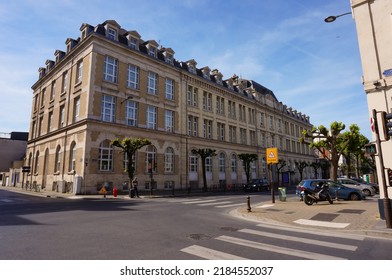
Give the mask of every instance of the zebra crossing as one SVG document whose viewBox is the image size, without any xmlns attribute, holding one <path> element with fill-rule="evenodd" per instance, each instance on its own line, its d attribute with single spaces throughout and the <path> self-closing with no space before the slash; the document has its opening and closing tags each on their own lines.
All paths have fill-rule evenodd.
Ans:
<svg viewBox="0 0 392 280">
<path fill-rule="evenodd" d="M 256 229 L 243 228 L 230 235 L 225 234 L 213 238 L 213 243 L 209 242 L 207 247 L 202 244 L 192 245 L 179 250 L 182 252 L 202 259 L 213 260 L 241 260 L 252 259 L 245 255 L 245 248 L 251 248 L 257 256 L 261 256 L 272 253 L 276 256 L 281 255 L 283 259 L 293 257 L 301 259 L 322 260 L 339 260 L 350 259 L 358 248 L 359 242 L 365 240 L 364 236 L 317 231 L 318 232 L 310 232 L 309 230 L 297 228 L 281 228 L 276 234 L 276 226 L 267 224 L 258 224 Z M 224 250 L 219 250 L 213 246 L 220 248 L 224 247 Z M 244 252 L 244 255 L 239 255 L 238 252 Z M 333 242 L 330 241 L 330 237 L 333 237 Z M 237 251 L 237 255 L 232 253 Z M 241 251 L 238 246 L 243 249 Z M 294 236 L 299 234 L 301 236 Z M 263 259 L 263 257 L 258 258 Z"/>
<path fill-rule="evenodd" d="M 210 206 L 218 208 L 226 208 L 235 207 L 246 206 L 246 201 L 240 202 L 239 201 L 237 197 L 237 199 L 233 199 L 229 197 L 219 197 L 217 198 L 207 198 L 209 199 L 201 198 L 187 198 L 181 199 L 177 198 L 167 199 L 160 200 L 160 201 L 164 201 L 170 203 L 177 203 L 185 205 L 195 205 L 199 207 L 203 207 Z"/>
</svg>

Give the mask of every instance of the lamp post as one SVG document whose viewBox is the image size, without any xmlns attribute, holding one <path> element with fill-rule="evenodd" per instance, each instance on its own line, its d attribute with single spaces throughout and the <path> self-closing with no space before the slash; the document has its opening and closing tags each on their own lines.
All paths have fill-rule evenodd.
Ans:
<svg viewBox="0 0 392 280">
<path fill-rule="evenodd" d="M 347 13 L 346 13 L 334 16 L 329 16 L 323 20 L 326 22 L 329 23 L 334 21 L 339 17 L 351 14 L 353 13 L 349 12 Z"/>
</svg>

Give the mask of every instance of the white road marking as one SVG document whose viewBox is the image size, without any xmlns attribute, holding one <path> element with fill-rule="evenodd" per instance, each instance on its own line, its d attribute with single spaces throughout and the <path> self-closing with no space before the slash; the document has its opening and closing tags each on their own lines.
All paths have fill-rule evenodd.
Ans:
<svg viewBox="0 0 392 280">
<path fill-rule="evenodd" d="M 279 230 L 295 232 L 310 234 L 316 235 L 319 236 L 324 236 L 341 238 L 354 240 L 363 241 L 365 238 L 365 236 L 357 235 L 352 235 L 348 233 L 343 233 L 345 234 L 332 232 L 319 231 L 312 229 L 308 229 L 289 227 L 283 227 L 275 225 L 263 224 L 258 224 L 257 226 L 265 228 L 275 229 L 279 228 Z"/>
<path fill-rule="evenodd" d="M 344 228 L 351 224 L 349 223 L 343 223 L 329 222 L 313 220 L 299 219 L 300 220 L 295 220 L 294 223 L 297 223 L 303 225 L 319 226 L 323 227 L 340 228 Z"/>
<path fill-rule="evenodd" d="M 275 206 L 274 204 L 264 204 L 260 206 L 255 207 L 258 208 L 267 208 Z"/>
<path fill-rule="evenodd" d="M 276 246 L 264 243 L 256 242 L 224 235 L 216 238 L 218 240 L 252 248 L 266 251 L 278 253 L 307 259 L 320 260 L 343 260 L 344 258 L 337 257 L 328 255 L 315 253 L 311 252 Z"/>
<path fill-rule="evenodd" d="M 345 250 L 352 251 L 356 251 L 358 247 L 349 245 L 335 243 L 323 241 L 321 241 L 313 239 L 303 238 L 286 235 L 276 234 L 278 233 L 272 233 L 260 231 L 249 229 L 242 229 L 238 232 L 243 232 L 255 235 L 267 237 L 272 238 L 287 240 L 297 242 L 320 246 L 332 248 Z"/>
<path fill-rule="evenodd" d="M 242 257 L 230 254 L 215 250 L 196 245 L 192 245 L 181 250 L 183 252 L 200 257 L 205 259 L 212 260 L 246 260 L 248 259 Z"/>
<path fill-rule="evenodd" d="M 241 206 L 245 206 L 245 203 L 238 203 L 236 204 L 222 205 L 216 206 L 214 207 L 219 208 L 232 207 Z"/>
<path fill-rule="evenodd" d="M 202 203 L 213 202 L 217 200 L 198 200 L 196 201 L 181 202 L 184 204 L 191 204 Z"/>
</svg>

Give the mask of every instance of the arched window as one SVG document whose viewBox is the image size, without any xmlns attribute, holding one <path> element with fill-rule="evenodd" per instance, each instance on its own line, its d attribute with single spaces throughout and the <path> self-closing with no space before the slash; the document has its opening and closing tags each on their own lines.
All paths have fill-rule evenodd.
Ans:
<svg viewBox="0 0 392 280">
<path fill-rule="evenodd" d="M 57 173 L 61 172 L 60 171 L 61 159 L 61 147 L 58 145 L 56 149 L 55 158 L 54 172 Z"/>
<path fill-rule="evenodd" d="M 150 172 L 151 169 L 153 173 L 156 173 L 157 169 L 157 165 L 156 150 L 155 146 L 151 145 L 149 145 L 146 149 L 146 168 L 147 172 Z"/>
<path fill-rule="evenodd" d="M 113 163 L 113 149 L 111 145 L 109 140 L 105 140 L 103 141 L 102 141 L 99 147 L 99 171 L 112 171 Z"/>
<path fill-rule="evenodd" d="M 34 173 L 37 174 L 39 170 L 39 151 L 37 151 L 36 154 L 34 168 Z"/>
<path fill-rule="evenodd" d="M 225 171 L 225 164 L 226 158 L 225 160 L 225 155 L 223 152 L 219 154 L 219 172 L 220 172 L 224 173 Z"/>
<path fill-rule="evenodd" d="M 69 171 L 75 171 L 76 169 L 76 143 L 74 142 L 72 142 L 70 147 L 69 164 Z"/>
<path fill-rule="evenodd" d="M 236 173 L 237 171 L 237 156 L 234 154 L 232 154 L 231 159 L 231 169 L 232 173 Z"/>
<path fill-rule="evenodd" d="M 173 148 L 169 147 L 168 147 L 165 152 L 164 160 L 165 170 L 164 168 L 165 173 L 173 173 L 174 171 L 174 152 Z"/>
</svg>

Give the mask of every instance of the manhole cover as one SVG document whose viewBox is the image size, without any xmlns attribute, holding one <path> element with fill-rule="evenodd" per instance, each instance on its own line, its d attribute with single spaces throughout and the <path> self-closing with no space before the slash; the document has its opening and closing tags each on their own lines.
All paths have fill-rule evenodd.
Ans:
<svg viewBox="0 0 392 280">
<path fill-rule="evenodd" d="M 232 227 L 221 227 L 218 229 L 225 231 L 230 231 L 231 232 L 238 231 L 238 228 Z"/>
<path fill-rule="evenodd" d="M 207 235 L 203 234 L 190 234 L 188 237 L 191 239 L 196 240 L 200 240 L 211 239 L 211 237 Z"/>
<path fill-rule="evenodd" d="M 357 214 L 361 214 L 367 210 L 355 209 L 344 209 L 337 212 L 340 213 L 344 213 Z"/>
<path fill-rule="evenodd" d="M 323 213 L 318 213 L 320 214 L 317 214 L 310 219 L 310 220 L 325 221 L 329 221 L 327 222 L 333 221 L 337 216 L 338 218 L 339 214 Z"/>
<path fill-rule="evenodd" d="M 275 209 L 269 208 L 264 210 L 268 211 L 277 212 L 283 211 L 279 209 Z"/>
</svg>

